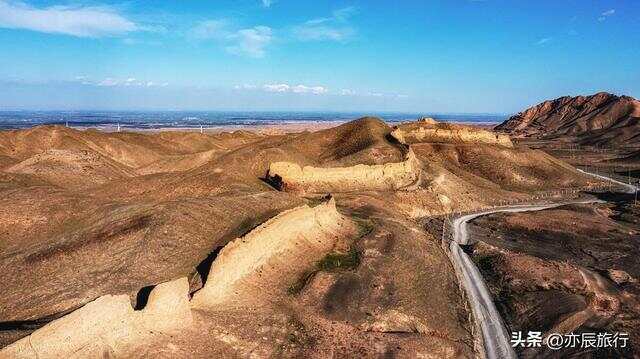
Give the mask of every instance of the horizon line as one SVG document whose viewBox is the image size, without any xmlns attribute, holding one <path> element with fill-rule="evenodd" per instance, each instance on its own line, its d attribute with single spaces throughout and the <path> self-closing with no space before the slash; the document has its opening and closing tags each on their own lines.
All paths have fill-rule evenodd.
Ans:
<svg viewBox="0 0 640 359">
<path fill-rule="evenodd" d="M 436 111 L 420 111 L 398 110 L 326 110 L 306 109 L 302 110 L 280 109 L 276 110 L 256 109 L 247 110 L 233 109 L 35 109 L 17 108 L 13 109 L 9 108 L 4 109 L 0 107 L 0 113 L 7 112 L 58 112 L 62 113 L 66 112 L 70 113 L 75 112 L 121 112 L 125 113 L 130 112 L 147 112 L 151 113 L 170 112 L 217 112 L 222 113 L 227 112 L 234 113 L 325 113 L 348 114 L 366 114 L 370 113 L 387 114 L 401 114 L 430 116 L 441 115 L 476 115 L 499 116 L 508 116 L 516 113 L 506 112 L 458 112 Z"/>
</svg>

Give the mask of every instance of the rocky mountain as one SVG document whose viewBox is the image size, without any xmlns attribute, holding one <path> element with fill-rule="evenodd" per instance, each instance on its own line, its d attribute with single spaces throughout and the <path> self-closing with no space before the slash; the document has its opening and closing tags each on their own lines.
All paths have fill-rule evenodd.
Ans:
<svg viewBox="0 0 640 359">
<path fill-rule="evenodd" d="M 581 96 L 573 97 L 567 96 L 541 103 L 511 117 L 506 121 L 495 128 L 496 131 L 506 132 L 514 136 L 573 141 L 586 145 L 606 146 L 640 146 L 640 101 L 628 96 L 618 96 L 608 93 L 602 92 L 589 96 Z"/>
</svg>

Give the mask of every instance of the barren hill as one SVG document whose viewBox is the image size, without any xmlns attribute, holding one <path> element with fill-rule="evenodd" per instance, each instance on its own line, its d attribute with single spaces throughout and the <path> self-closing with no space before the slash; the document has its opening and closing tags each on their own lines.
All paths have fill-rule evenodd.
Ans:
<svg viewBox="0 0 640 359">
<path fill-rule="evenodd" d="M 628 96 L 618 96 L 608 93 L 601 92 L 590 96 L 563 97 L 541 103 L 515 115 L 494 129 L 517 136 L 575 141 L 581 144 L 604 146 L 640 146 L 640 101 Z"/>
<path fill-rule="evenodd" d="M 130 168 L 96 152 L 85 150 L 77 151 L 50 149 L 29 158 L 5 169 L 9 173 L 31 174 L 52 184 L 62 187 L 85 188 L 105 183 L 117 179 L 132 177 L 134 173 Z"/>
<path fill-rule="evenodd" d="M 624 162 L 632 164 L 639 164 L 640 162 L 640 151 L 636 151 L 633 153 L 629 154 L 621 159 L 620 161 L 624 163 Z"/>
<path fill-rule="evenodd" d="M 216 285 L 207 278 L 231 278 L 241 253 L 256 253 L 243 275 L 229 286 L 234 292 L 260 295 L 260 306 L 240 309 L 215 306 L 192 310 L 194 324 L 169 340 L 164 335 L 136 337 L 134 346 L 151 357 L 214 357 L 245 356 L 326 357 L 337 347 L 345 348 L 346 356 L 379 356 L 390 353 L 402 356 L 472 357 L 467 316 L 452 268 L 437 239 L 425 232 L 415 219 L 530 197 L 542 189 L 590 186 L 598 181 L 541 152 L 492 144 L 450 142 L 401 144 L 390 136 L 393 129 L 378 118 L 364 118 L 318 132 L 261 135 L 239 132 L 212 135 L 195 133 L 106 133 L 49 126 L 0 133 L 0 270 L 4 275 L 0 285 L 0 346 L 12 343 L 53 319 L 78 312 L 110 296 L 127 296 L 136 308 L 144 307 L 146 296 L 153 287 L 186 276 L 190 294 L 201 297 Z M 293 168 L 311 168 L 309 177 L 297 178 L 294 170 L 288 180 L 311 190 L 307 193 L 281 191 L 266 180 L 270 166 L 286 162 Z M 302 250 L 309 240 L 318 240 L 316 226 L 327 232 L 323 247 Z M 332 195 L 330 216 L 321 216 L 323 205 L 325 195 Z M 337 230 L 335 239 L 330 228 L 341 228 L 347 223 L 357 223 L 358 232 Z M 265 237 L 274 242 L 273 252 L 260 250 Z M 67 328 L 68 319 L 46 328 Z M 274 233 L 283 229 L 295 229 L 285 237 Z M 351 176 L 366 185 L 352 185 Z M 117 304 L 126 313 L 133 311 L 125 305 Z M 310 231 L 302 231 L 299 223 L 306 223 Z M 274 260 L 259 259 L 271 252 Z M 35 336 L 50 344 L 54 339 Z"/>
<path fill-rule="evenodd" d="M 193 154 L 214 149 L 222 151 L 262 138 L 258 135 L 244 131 L 239 131 L 233 134 L 226 133 L 220 134 L 204 134 L 189 132 L 166 132 L 151 134 L 147 134 L 127 132 L 101 132 L 91 129 L 84 131 L 58 126 L 39 126 L 32 129 L 0 131 L 0 155 L 7 156 L 21 161 L 49 150 L 88 151 L 94 152 L 133 169 L 148 165 L 166 156 L 175 156 Z"/>
</svg>

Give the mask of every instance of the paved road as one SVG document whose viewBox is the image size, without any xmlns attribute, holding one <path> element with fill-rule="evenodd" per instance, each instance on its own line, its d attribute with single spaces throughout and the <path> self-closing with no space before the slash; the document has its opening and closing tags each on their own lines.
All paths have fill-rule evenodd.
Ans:
<svg viewBox="0 0 640 359">
<path fill-rule="evenodd" d="M 603 180 L 612 182 L 617 184 L 623 188 L 624 188 L 623 192 L 626 193 L 635 193 L 638 189 L 638 187 L 633 185 L 622 182 L 611 178 L 594 173 L 589 172 L 579 169 L 577 169 L 578 171 L 598 178 Z"/>
<path fill-rule="evenodd" d="M 469 238 L 467 227 L 469 221 L 481 216 L 501 212 L 518 212 L 537 211 L 561 206 L 567 204 L 572 204 L 602 202 L 597 200 L 578 200 L 559 203 L 540 205 L 521 205 L 498 208 L 478 213 L 461 216 L 453 221 L 454 240 L 450 244 L 450 249 L 454 263 L 459 268 L 475 318 L 479 322 L 483 338 L 486 359 L 503 359 L 517 358 L 510 342 L 510 336 L 506 330 L 501 317 L 494 304 L 491 295 L 481 274 L 478 269 L 469 257 L 459 245 L 473 244 L 473 240 Z"/>
<path fill-rule="evenodd" d="M 473 244 L 473 240 L 469 238 L 467 227 L 469 221 L 481 216 L 501 212 L 518 212 L 537 211 L 561 206 L 567 204 L 578 204 L 604 202 L 599 200 L 578 200 L 542 205 L 518 205 L 503 207 L 472 214 L 465 215 L 455 219 L 453 223 L 453 240 L 450 244 L 450 249 L 453 261 L 461 275 L 475 317 L 480 325 L 484 342 L 485 358 L 490 359 L 506 359 L 517 358 L 510 343 L 510 335 L 507 333 L 501 317 L 494 304 L 491 295 L 481 274 L 470 258 L 459 245 Z M 580 170 L 580 172 L 615 183 L 622 187 L 624 193 L 634 193 L 638 190 L 636 186 L 624 183 L 608 177 Z"/>
</svg>

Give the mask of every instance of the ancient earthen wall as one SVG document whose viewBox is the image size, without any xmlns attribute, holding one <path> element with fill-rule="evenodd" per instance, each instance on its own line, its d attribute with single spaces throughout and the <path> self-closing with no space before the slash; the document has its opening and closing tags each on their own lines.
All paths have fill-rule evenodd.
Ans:
<svg viewBox="0 0 640 359">
<path fill-rule="evenodd" d="M 507 147 L 514 147 L 509 136 L 505 134 L 500 134 L 490 131 L 480 129 L 468 128 L 449 128 L 427 127 L 418 126 L 418 127 L 403 128 L 399 127 L 390 134 L 403 144 L 425 143 L 429 142 L 438 143 L 468 143 L 491 144 Z"/>
<path fill-rule="evenodd" d="M 353 222 L 339 213 L 335 206 L 335 201 L 332 199 L 326 203 L 313 207 L 303 206 L 286 211 L 271 219 L 244 236 L 226 245 L 213 263 L 204 288 L 197 292 L 192 299 L 192 306 L 199 308 L 241 307 L 249 305 L 253 306 L 268 303 L 269 299 L 286 293 L 287 289 L 328 252 L 332 250 L 340 237 L 351 236 L 357 234 L 357 227 Z"/>
<path fill-rule="evenodd" d="M 4 348 L 0 353 L 1 359 L 76 358 L 97 358 L 121 356 L 125 355 L 128 345 L 134 342 L 143 341 L 149 333 L 174 333 L 192 324 L 191 310 L 189 306 L 189 283 L 185 277 L 176 280 L 160 284 L 154 288 L 150 295 L 146 306 L 143 310 L 135 311 L 132 306 L 128 295 L 107 295 L 100 297 L 68 315 L 51 322 L 24 338 Z"/>
<path fill-rule="evenodd" d="M 397 163 L 389 163 L 381 165 L 358 165 L 350 167 L 344 167 L 322 168 L 309 166 L 301 167 L 297 164 L 288 162 L 277 162 L 270 165 L 268 176 L 281 190 L 295 192 L 323 193 L 374 190 L 400 190 L 417 184 L 420 180 L 422 167 L 412 150 L 409 150 L 405 161 Z"/>
</svg>

